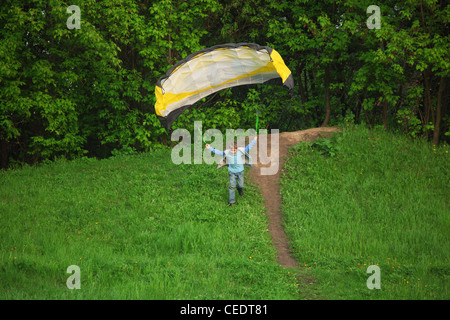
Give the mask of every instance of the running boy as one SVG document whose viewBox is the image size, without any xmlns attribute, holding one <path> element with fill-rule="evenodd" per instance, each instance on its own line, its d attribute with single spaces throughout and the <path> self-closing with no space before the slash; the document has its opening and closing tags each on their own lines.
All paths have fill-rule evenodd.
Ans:
<svg viewBox="0 0 450 320">
<path fill-rule="evenodd" d="M 238 148 L 236 141 L 231 145 L 229 149 L 222 151 L 212 148 L 211 148 L 209 144 L 205 144 L 207 149 L 215 154 L 219 155 L 223 157 L 222 161 L 219 163 L 218 168 L 224 166 L 228 166 L 229 176 L 229 206 L 236 204 L 235 197 L 235 189 L 237 188 L 240 196 L 244 195 L 243 194 L 244 182 L 244 165 L 252 165 L 246 160 L 251 158 L 248 154 L 249 150 L 254 147 L 257 141 L 257 137 L 253 137 L 255 138 L 244 148 Z"/>
</svg>

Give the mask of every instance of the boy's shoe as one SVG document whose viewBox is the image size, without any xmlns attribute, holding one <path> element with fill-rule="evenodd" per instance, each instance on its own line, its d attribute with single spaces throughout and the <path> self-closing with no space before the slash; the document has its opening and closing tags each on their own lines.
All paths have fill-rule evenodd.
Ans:
<svg viewBox="0 0 450 320">
<path fill-rule="evenodd" d="M 237 203 L 230 203 L 229 202 L 228 207 L 230 207 L 236 204 Z"/>
<path fill-rule="evenodd" d="M 237 189 L 240 196 L 243 196 L 243 189 Z"/>
</svg>

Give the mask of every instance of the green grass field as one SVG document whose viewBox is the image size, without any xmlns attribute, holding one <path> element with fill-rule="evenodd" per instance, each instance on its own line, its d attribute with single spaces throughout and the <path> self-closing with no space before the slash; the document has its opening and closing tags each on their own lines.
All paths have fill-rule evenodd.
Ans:
<svg viewBox="0 0 450 320">
<path fill-rule="evenodd" d="M 173 165 L 168 150 L 132 156 L 119 156 L 105 160 L 58 161 L 52 164 L 0 173 L 0 299 L 296 299 L 298 290 L 295 275 L 277 264 L 275 250 L 272 245 L 262 199 L 255 186 L 247 184 L 244 197 L 238 199 L 238 205 L 228 209 L 228 177 L 226 169 L 218 171 L 215 165 Z M 81 290 L 69 290 L 65 284 L 70 274 L 65 272 L 70 265 L 80 266 Z"/>
<path fill-rule="evenodd" d="M 314 143 L 302 143 L 291 149 L 290 158 L 285 166 L 282 182 L 283 209 L 287 233 L 292 242 L 293 250 L 304 271 L 317 279 L 317 291 L 329 299 L 449 299 L 448 286 L 450 274 L 450 227 L 449 148 L 445 145 L 434 147 L 420 140 L 412 141 L 407 137 L 387 133 L 382 129 L 370 130 L 361 126 L 349 127 L 343 133 L 330 139 L 318 140 Z M 371 264 L 380 267 L 381 289 L 368 290 L 366 282 L 369 276 L 367 269 Z"/>
<path fill-rule="evenodd" d="M 286 269 L 278 265 L 268 228 L 268 221 L 259 189 L 247 179 L 244 198 L 237 196 L 238 205 L 228 209 L 228 177 L 226 169 L 216 170 L 216 165 L 173 165 L 169 149 L 137 155 L 119 156 L 104 160 L 82 159 L 0 172 L 0 299 L 278 299 L 285 300 L 309 298 L 326 299 L 448 299 L 449 259 L 449 171 L 447 146 L 432 147 L 428 144 L 376 130 L 352 126 L 328 140 L 300 144 L 292 149 L 282 177 L 283 209 L 287 233 L 291 240 L 295 257 L 300 263 L 300 270 Z M 369 290 L 366 285 L 368 265 L 379 265 L 381 272 L 381 289 Z M 81 290 L 69 290 L 66 284 L 70 265 L 78 265 L 81 272 Z M 308 286 L 299 276 L 316 280 Z"/>
</svg>

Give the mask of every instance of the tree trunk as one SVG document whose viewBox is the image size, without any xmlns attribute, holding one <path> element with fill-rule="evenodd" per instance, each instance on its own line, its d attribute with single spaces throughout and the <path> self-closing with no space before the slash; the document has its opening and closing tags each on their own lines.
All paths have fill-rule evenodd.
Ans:
<svg viewBox="0 0 450 320">
<path fill-rule="evenodd" d="M 9 145 L 7 141 L 3 140 L 1 140 L 1 156 L 2 154 L 1 163 L 1 168 L 6 169 L 8 168 L 9 156 Z"/>
<path fill-rule="evenodd" d="M 329 121 L 331 112 L 330 101 L 330 83 L 329 66 L 327 66 L 325 70 L 325 88 L 326 92 L 325 97 L 326 109 L 326 113 L 325 118 L 321 126 L 323 127 L 327 126 Z"/>
<path fill-rule="evenodd" d="M 313 98 L 316 92 L 315 87 L 315 82 L 314 71 L 310 70 L 309 71 L 309 75 L 308 75 L 310 86 L 310 93 Z"/>
<path fill-rule="evenodd" d="M 308 73 L 306 69 L 305 68 L 304 75 L 304 80 L 305 96 L 307 102 L 309 100 L 308 87 Z"/>
<path fill-rule="evenodd" d="M 446 82 L 446 77 L 442 76 L 441 76 L 439 89 L 437 99 L 436 112 L 436 116 L 434 124 L 433 138 L 432 143 L 435 145 L 437 145 L 439 141 L 440 127 L 441 119 L 442 97 L 445 90 Z"/>
<path fill-rule="evenodd" d="M 387 124 L 387 111 L 388 103 L 385 97 L 383 100 L 383 118 L 382 122 L 383 120 L 383 125 L 386 131 L 388 129 Z"/>
<path fill-rule="evenodd" d="M 303 116 L 305 120 L 306 123 L 309 123 L 309 116 L 307 112 L 306 104 L 307 100 L 307 93 L 306 88 L 303 83 L 302 77 L 303 73 L 303 70 L 299 70 L 301 71 L 298 71 L 298 82 L 300 93 L 301 101 L 304 112 Z M 306 75 L 306 70 L 305 72 L 305 77 Z"/>
<path fill-rule="evenodd" d="M 299 80 L 297 81 L 299 85 L 299 88 L 302 105 L 306 103 L 306 96 L 305 87 L 303 85 L 302 79 L 302 75 L 303 71 L 301 70 L 299 70 L 298 73 L 298 78 Z"/>
<path fill-rule="evenodd" d="M 305 68 L 302 72 L 303 77 L 300 77 L 299 81 L 302 82 L 303 80 L 303 84 L 301 84 L 302 87 L 304 91 L 304 101 L 302 96 L 302 98 L 303 106 L 305 114 L 304 113 L 305 125 L 307 125 L 309 127 L 311 124 L 311 117 L 309 113 L 308 112 L 306 104 L 309 100 L 308 87 L 308 72 Z"/>
<path fill-rule="evenodd" d="M 361 111 L 362 103 L 361 105 L 361 101 L 358 97 L 358 99 L 355 115 L 354 123 L 357 124 L 359 123 L 359 120 Z"/>
<path fill-rule="evenodd" d="M 425 111 L 424 109 L 425 116 L 425 120 L 423 125 L 428 125 L 431 115 L 431 120 L 434 124 L 434 113 L 431 102 L 431 86 L 430 81 L 429 72 L 430 71 L 426 70 L 423 72 L 424 82 L 424 105 Z M 424 136 L 428 137 L 428 132 L 426 131 Z"/>
</svg>

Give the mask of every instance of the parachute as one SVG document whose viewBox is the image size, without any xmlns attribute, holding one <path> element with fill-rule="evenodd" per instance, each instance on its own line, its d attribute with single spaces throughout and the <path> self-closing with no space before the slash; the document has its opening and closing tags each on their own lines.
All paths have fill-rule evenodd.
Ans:
<svg viewBox="0 0 450 320">
<path fill-rule="evenodd" d="M 267 46 L 249 43 L 238 43 L 236 44 L 223 44 L 200 50 L 191 54 L 173 66 L 165 75 L 158 79 L 155 89 L 156 100 L 155 109 L 156 114 L 162 125 L 169 131 L 174 120 L 197 101 L 209 95 L 226 88 L 243 85 L 266 83 L 276 83 L 283 84 L 292 92 L 294 85 L 292 74 L 277 51 Z"/>
</svg>

